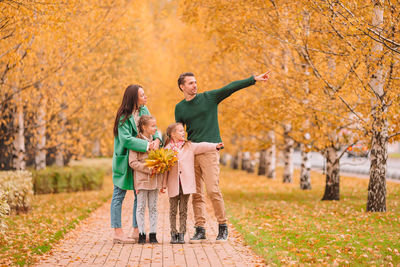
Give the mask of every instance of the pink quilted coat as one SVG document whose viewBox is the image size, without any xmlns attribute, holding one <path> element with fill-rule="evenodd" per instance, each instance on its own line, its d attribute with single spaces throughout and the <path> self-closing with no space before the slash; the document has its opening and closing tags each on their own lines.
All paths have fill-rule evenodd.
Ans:
<svg viewBox="0 0 400 267">
<path fill-rule="evenodd" d="M 189 194 L 196 193 L 196 187 L 194 165 L 194 159 L 195 155 L 204 153 L 209 152 L 216 151 L 217 143 L 213 143 L 203 142 L 200 143 L 186 142 L 182 149 L 180 151 L 178 155 L 178 161 L 165 176 L 164 180 L 164 184 L 168 189 L 168 196 L 171 197 L 177 196 L 179 193 L 179 181 L 178 177 L 180 177 L 183 194 Z M 168 144 L 165 148 L 171 148 Z"/>
</svg>

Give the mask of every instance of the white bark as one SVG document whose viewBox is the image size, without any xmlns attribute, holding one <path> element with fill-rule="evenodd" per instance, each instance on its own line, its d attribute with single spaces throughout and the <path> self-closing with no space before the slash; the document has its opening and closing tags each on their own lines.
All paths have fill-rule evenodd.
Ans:
<svg viewBox="0 0 400 267">
<path fill-rule="evenodd" d="M 14 126 L 17 130 L 14 138 L 13 147 L 13 168 L 17 170 L 25 170 L 26 165 L 25 160 L 25 148 L 24 127 L 24 115 L 22 110 L 21 109 L 23 108 L 18 108 L 18 110 L 14 116 Z"/>
<path fill-rule="evenodd" d="M 311 185 L 310 166 L 311 168 L 310 159 L 310 145 L 301 144 L 301 155 L 302 163 L 301 161 L 300 180 L 300 188 L 304 190 L 311 189 Z M 308 79 L 310 75 L 309 69 L 310 67 L 306 60 L 304 58 L 303 63 L 303 71 L 305 79 L 304 84 L 305 98 L 302 102 L 306 105 L 308 104 L 309 86 Z M 310 16 L 308 12 L 304 10 L 303 14 L 303 18 L 305 38 L 307 39 L 309 35 L 309 29 L 310 31 L 309 22 Z M 309 120 L 307 119 L 304 123 L 303 128 L 305 129 L 309 129 Z M 310 134 L 306 133 L 304 137 L 306 144 L 310 138 Z"/>
<path fill-rule="evenodd" d="M 24 116 L 23 109 L 21 101 L 22 101 L 20 95 L 16 93 L 14 98 L 16 107 L 16 111 L 13 115 L 13 126 L 16 131 L 14 136 L 13 145 L 13 168 L 17 170 L 25 170 L 26 164 L 25 160 L 25 156 L 26 150 L 25 151 L 24 124 Z M 15 93 L 16 91 L 18 89 L 15 89 Z"/>
<path fill-rule="evenodd" d="M 66 116 L 65 112 L 64 111 L 60 111 L 59 116 L 60 122 L 59 126 L 60 128 L 58 134 L 58 138 L 59 142 L 57 146 L 57 149 L 55 159 L 55 165 L 58 166 L 64 166 L 64 140 L 63 140 L 65 132 Z"/>
<path fill-rule="evenodd" d="M 35 155 L 35 166 L 37 170 L 44 169 L 46 166 L 46 147 L 45 149 L 46 143 L 46 119 L 45 121 L 46 112 L 44 104 L 43 96 L 41 94 L 39 103 L 37 121 L 38 126 L 37 131 L 37 141 Z"/>
<path fill-rule="evenodd" d="M 253 154 L 249 152 L 248 151 L 249 155 L 248 168 L 246 169 L 248 173 L 254 173 L 255 171 L 256 160 L 253 158 Z"/>
<path fill-rule="evenodd" d="M 234 169 L 238 169 L 239 167 L 239 156 L 240 152 L 236 152 L 231 161 L 231 168 Z"/>
<path fill-rule="evenodd" d="M 302 161 L 301 161 L 300 182 L 300 188 L 304 190 L 312 189 L 311 188 L 311 181 L 310 170 L 311 168 L 309 146 L 304 144 L 301 144 L 301 157 Z M 310 135 L 307 133 L 305 137 L 306 141 L 310 139 Z"/>
<path fill-rule="evenodd" d="M 250 156 L 250 152 L 242 152 L 242 164 L 241 169 L 244 170 L 248 170 L 250 167 L 250 160 L 251 160 Z"/>
<path fill-rule="evenodd" d="M 224 153 L 220 158 L 220 164 L 223 164 L 221 165 L 225 166 L 227 165 L 229 160 L 230 160 L 231 156 L 229 153 Z"/>
<path fill-rule="evenodd" d="M 268 138 L 270 143 L 270 147 L 266 150 L 266 170 L 265 170 L 267 178 L 274 179 L 276 178 L 276 149 L 275 132 L 273 131 L 269 131 L 268 134 Z"/>
<path fill-rule="evenodd" d="M 294 143 L 293 139 L 289 136 L 289 134 L 291 130 L 291 124 L 288 124 L 284 125 L 284 145 L 285 147 L 283 152 L 284 162 L 283 182 L 286 183 L 292 183 L 293 181 L 293 172 L 294 168 L 293 159 L 293 147 Z"/>
<path fill-rule="evenodd" d="M 339 158 L 337 152 L 338 152 L 336 148 L 331 146 L 327 148 L 324 154 L 326 161 L 326 169 L 327 167 L 326 176 L 326 182 L 325 191 L 322 200 L 339 200 L 340 198 L 340 175 Z"/>
<path fill-rule="evenodd" d="M 293 172 L 294 168 L 293 159 L 293 148 L 294 142 L 292 138 L 290 138 L 289 134 L 292 128 L 291 124 L 290 123 L 283 125 L 284 131 L 284 150 L 283 152 L 284 162 L 283 183 L 292 183 L 293 179 Z M 283 71 L 287 76 L 288 72 L 288 63 L 289 53 L 290 53 L 289 49 L 285 46 L 282 50 L 282 67 Z M 287 79 L 286 82 L 288 83 Z"/>
<path fill-rule="evenodd" d="M 96 138 L 93 143 L 92 155 L 95 157 L 97 157 L 101 156 L 101 152 L 100 139 L 98 138 Z"/>
<path fill-rule="evenodd" d="M 372 109 L 371 111 L 373 120 L 371 154 L 370 177 L 368 188 L 367 211 L 376 212 L 382 212 L 386 211 L 386 177 L 387 159 L 388 155 L 387 151 L 388 147 L 388 123 L 386 115 L 387 111 L 387 105 L 385 102 L 385 97 L 383 71 L 381 59 L 383 50 L 383 45 L 375 41 L 370 58 L 372 65 L 376 66 L 375 71 L 372 75 L 369 85 L 374 92 Z M 374 6 L 372 18 L 372 25 L 378 33 L 382 31 L 383 19 L 383 1 L 374 0 Z"/>
</svg>

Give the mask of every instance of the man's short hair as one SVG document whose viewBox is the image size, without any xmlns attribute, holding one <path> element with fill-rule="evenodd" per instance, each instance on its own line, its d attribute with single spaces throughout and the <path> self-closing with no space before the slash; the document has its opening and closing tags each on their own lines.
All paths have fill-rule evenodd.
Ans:
<svg viewBox="0 0 400 267">
<path fill-rule="evenodd" d="M 181 74 L 180 75 L 178 79 L 178 87 L 182 92 L 182 89 L 180 87 L 181 84 L 184 84 L 185 80 L 185 77 L 189 76 L 193 77 L 196 76 L 192 73 L 190 72 L 186 72 Z"/>
</svg>

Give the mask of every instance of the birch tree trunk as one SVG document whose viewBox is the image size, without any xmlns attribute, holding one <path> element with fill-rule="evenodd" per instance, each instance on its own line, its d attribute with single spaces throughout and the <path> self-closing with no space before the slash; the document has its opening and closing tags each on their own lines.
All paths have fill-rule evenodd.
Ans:
<svg viewBox="0 0 400 267">
<path fill-rule="evenodd" d="M 325 150 L 324 155 L 326 159 L 326 182 L 325 191 L 322 200 L 339 200 L 340 198 L 340 174 L 339 176 L 340 170 L 339 159 L 337 153 L 337 151 L 333 146 L 329 147 Z"/>
<path fill-rule="evenodd" d="M 44 104 L 43 96 L 40 94 L 40 98 L 39 103 L 37 121 L 38 126 L 37 131 L 37 141 L 35 155 L 35 166 L 37 170 L 44 169 L 46 166 L 46 148 L 45 150 L 46 142 L 46 119 L 45 121 L 46 112 Z"/>
<path fill-rule="evenodd" d="M 14 100 L 16 108 L 16 112 L 13 115 L 13 127 L 15 131 L 13 143 L 13 168 L 17 170 L 25 170 L 26 164 L 25 160 L 25 156 L 26 150 L 25 151 L 24 122 L 24 116 L 21 97 L 16 88 L 14 90 L 15 93 Z"/>
<path fill-rule="evenodd" d="M 290 123 L 286 124 L 285 123 L 283 127 L 284 129 L 284 149 L 283 154 L 284 160 L 283 183 L 292 183 L 293 179 L 293 168 L 294 170 L 293 161 L 293 148 L 294 142 L 292 138 L 290 138 L 289 134 L 291 130 L 292 127 Z M 288 61 L 289 53 L 290 53 L 289 49 L 285 46 L 282 50 L 282 67 L 283 71 L 287 76 L 288 72 Z M 284 17 L 286 17 L 288 11 L 284 11 Z M 288 83 L 288 81 L 286 78 L 286 83 Z M 284 22 L 287 24 L 287 21 Z"/>
<path fill-rule="evenodd" d="M 300 188 L 304 190 L 310 190 L 311 188 L 311 180 L 310 171 L 311 167 L 310 158 L 310 152 L 308 152 L 310 148 L 306 145 L 305 144 L 301 144 L 301 156 L 302 162 L 301 162 L 300 183 Z M 308 140 L 310 139 L 310 135 L 306 133 L 305 139 Z"/>
<path fill-rule="evenodd" d="M 242 152 L 242 164 L 241 169 L 244 170 L 248 170 L 250 167 L 250 152 Z"/>
<path fill-rule="evenodd" d="M 301 161 L 300 182 L 300 189 L 307 190 L 311 189 L 311 185 L 310 166 L 311 168 L 310 159 L 310 146 L 303 144 L 301 146 L 301 155 L 302 163 Z M 303 66 L 302 64 L 305 79 L 304 86 L 305 93 L 306 97 L 303 102 L 306 106 L 308 103 L 309 87 L 308 78 L 310 74 L 309 70 L 309 66 L 308 62 L 304 59 Z M 304 10 L 303 15 L 303 21 L 304 25 L 305 37 L 307 39 L 309 35 L 309 31 L 310 29 L 309 24 L 310 16 L 308 12 Z M 309 129 L 309 120 L 307 119 L 303 124 L 304 129 Z M 304 137 L 307 143 L 310 138 L 309 133 L 306 133 Z M 306 54 L 305 50 L 303 53 Z"/>
<path fill-rule="evenodd" d="M 388 151 L 388 122 L 386 117 L 387 109 L 387 105 L 385 102 L 384 82 L 382 64 L 382 57 L 383 45 L 377 41 L 372 48 L 372 52 L 370 57 L 376 67 L 369 84 L 374 93 L 372 111 L 371 110 L 373 122 L 372 131 L 371 154 L 370 177 L 368 188 L 367 211 L 376 212 L 386 212 L 386 174 Z M 383 1 L 375 0 L 372 18 L 372 27 L 376 29 L 377 32 L 381 32 L 383 23 Z"/>
<path fill-rule="evenodd" d="M 370 178 L 368 188 L 367 211 L 376 212 L 386 212 L 386 175 L 387 163 L 388 151 L 387 153 L 388 145 L 388 124 L 386 119 L 375 115 L 373 118 L 374 121 L 372 129 L 372 138 L 371 153 Z"/>
<path fill-rule="evenodd" d="M 100 139 L 98 138 L 96 138 L 93 143 L 92 155 L 95 157 L 97 157 L 101 156 L 101 152 Z"/>
<path fill-rule="evenodd" d="M 269 131 L 268 136 L 271 146 L 267 149 L 266 154 L 266 174 L 267 178 L 274 179 L 276 178 L 276 149 L 275 132 L 273 131 Z"/>
<path fill-rule="evenodd" d="M 64 166 L 64 154 L 65 146 L 62 140 L 57 144 L 55 160 L 55 165 L 60 167 Z M 60 121 L 59 126 L 60 128 L 58 134 L 60 136 L 64 136 L 65 132 L 66 119 L 66 115 L 64 111 L 62 109 L 59 114 L 59 119 Z"/>
<path fill-rule="evenodd" d="M 256 163 L 252 155 L 252 153 L 248 152 L 249 156 L 249 159 L 247 169 L 246 169 L 248 173 L 254 173 L 255 171 L 255 167 Z"/>
<path fill-rule="evenodd" d="M 239 153 L 241 152 L 237 152 L 232 158 L 231 163 L 231 168 L 234 169 L 239 169 Z"/>
<path fill-rule="evenodd" d="M 16 114 L 14 114 L 14 126 L 17 131 L 16 131 L 13 143 L 13 168 L 17 170 L 25 170 L 26 165 L 25 160 L 25 148 L 24 127 L 24 115 L 22 109 L 22 107 L 18 107 L 17 110 Z"/>
<path fill-rule="evenodd" d="M 266 150 L 262 150 L 258 153 L 260 154 L 259 159 L 258 175 L 265 175 L 266 173 L 266 158 L 267 152 Z"/>
<path fill-rule="evenodd" d="M 228 160 L 230 156 L 228 153 L 224 153 L 220 158 L 220 164 L 223 164 L 221 165 L 226 166 L 228 162 Z"/>
<path fill-rule="evenodd" d="M 284 125 L 284 150 L 283 152 L 284 162 L 283 183 L 292 183 L 293 181 L 293 168 L 294 170 L 293 161 L 293 147 L 294 143 L 293 139 L 289 136 L 289 134 L 291 130 L 291 124 L 288 124 Z"/>
</svg>

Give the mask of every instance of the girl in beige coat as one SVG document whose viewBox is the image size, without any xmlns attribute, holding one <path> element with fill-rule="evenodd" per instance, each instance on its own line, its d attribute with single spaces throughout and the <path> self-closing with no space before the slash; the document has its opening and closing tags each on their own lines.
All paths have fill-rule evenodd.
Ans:
<svg viewBox="0 0 400 267">
<path fill-rule="evenodd" d="M 131 150 L 129 153 L 129 165 L 134 171 L 134 187 L 137 192 L 137 210 L 136 215 L 139 231 L 139 239 L 138 243 L 142 244 L 146 242 L 145 223 L 145 214 L 146 202 L 148 203 L 149 211 L 150 228 L 149 239 L 149 243 L 158 243 L 156 236 L 158 211 L 157 213 L 157 202 L 159 190 L 162 188 L 163 178 L 163 174 L 153 174 L 151 170 L 145 165 L 145 160 L 148 156 L 148 153 L 137 152 Z M 147 140 L 151 140 L 156 131 L 156 122 L 154 117 L 148 115 L 144 115 L 140 117 L 138 124 L 139 135 L 136 137 Z"/>
<path fill-rule="evenodd" d="M 190 194 L 196 193 L 196 187 L 194 167 L 194 159 L 195 155 L 218 150 L 223 146 L 222 143 L 217 144 L 204 142 L 196 143 L 185 141 L 185 131 L 183 125 L 180 123 L 174 123 L 169 126 L 166 131 L 167 137 L 165 144 L 166 148 L 174 150 L 178 153 L 178 161 L 165 176 L 162 191 L 166 188 L 168 188 L 168 194 L 170 202 L 170 216 L 171 238 L 171 243 L 184 243 L 184 235 L 186 231 L 187 209 L 187 205 Z M 180 228 L 178 233 L 176 226 L 176 216 L 178 207 L 179 205 L 179 212 Z"/>
</svg>

